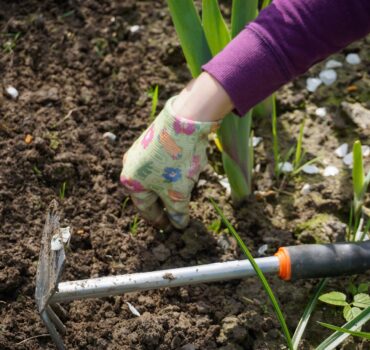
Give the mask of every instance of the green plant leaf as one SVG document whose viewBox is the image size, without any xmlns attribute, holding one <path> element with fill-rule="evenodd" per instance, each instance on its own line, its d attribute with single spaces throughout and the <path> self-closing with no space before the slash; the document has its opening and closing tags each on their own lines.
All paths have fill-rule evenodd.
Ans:
<svg viewBox="0 0 370 350">
<path fill-rule="evenodd" d="M 326 278 L 321 280 L 319 284 L 317 286 L 309 302 L 306 307 L 300 320 L 297 326 L 292 339 L 294 349 L 298 349 L 299 344 L 304 332 L 306 328 L 313 311 L 317 303 L 318 298 L 320 294 L 326 285 L 328 281 L 328 279 Z"/>
<path fill-rule="evenodd" d="M 349 304 L 346 301 L 346 295 L 343 293 L 334 291 L 329 293 L 324 294 L 319 297 L 319 300 L 328 304 L 339 306 L 345 306 Z"/>
<path fill-rule="evenodd" d="M 360 283 L 357 289 L 358 294 L 359 293 L 363 293 L 368 292 L 369 286 L 370 286 L 370 282 L 366 283 Z"/>
<path fill-rule="evenodd" d="M 364 184 L 364 170 L 363 166 L 362 147 L 360 141 L 356 140 L 353 146 L 353 167 L 352 171 L 353 187 L 355 203 L 355 216 L 362 204 L 362 196 Z"/>
<path fill-rule="evenodd" d="M 357 294 L 358 292 L 358 291 L 355 285 L 351 282 L 350 283 L 347 289 L 350 294 L 351 292 L 352 296 L 353 296 Z"/>
<path fill-rule="evenodd" d="M 361 309 L 360 309 L 357 307 L 351 307 L 350 305 L 346 305 L 343 309 L 343 316 L 347 322 L 352 320 L 353 319 L 358 315 L 361 313 Z"/>
<path fill-rule="evenodd" d="M 349 330 L 345 328 L 340 327 L 325 323 L 321 322 L 317 322 L 321 325 L 327 328 L 338 332 L 350 334 L 349 335 L 360 337 L 366 339 L 370 339 L 370 333 L 366 332 L 354 331 Z"/>
<path fill-rule="evenodd" d="M 223 18 L 219 8 L 217 0 L 202 0 L 202 22 L 205 35 L 210 49 L 213 56 L 220 52 L 229 42 L 231 40 L 229 31 Z"/>
<path fill-rule="evenodd" d="M 215 209 L 229 231 L 233 236 L 236 240 L 239 246 L 243 252 L 250 262 L 262 284 L 271 302 L 283 332 L 285 336 L 288 347 L 292 350 L 294 349 L 292 343 L 291 336 L 284 317 L 276 298 L 271 288 L 262 271 L 258 265 L 255 261 L 252 255 L 247 247 L 234 228 L 228 220 L 212 198 L 210 200 Z"/>
<path fill-rule="evenodd" d="M 363 293 L 359 293 L 354 296 L 354 300 L 353 305 L 361 308 L 365 308 L 370 307 L 370 295 Z"/>
<path fill-rule="evenodd" d="M 305 124 L 305 120 L 303 120 L 300 127 L 299 138 L 298 136 L 297 142 L 295 156 L 294 165 L 294 169 L 296 169 L 299 167 L 303 157 L 302 152 L 303 133 Z"/>
<path fill-rule="evenodd" d="M 333 350 L 349 336 L 348 332 L 343 333 L 344 329 L 351 331 L 356 331 L 367 322 L 370 318 L 370 307 L 363 311 L 351 321 L 347 322 L 346 324 L 341 327 L 343 330 L 340 331 L 338 330 L 323 341 L 315 350 Z"/>
<path fill-rule="evenodd" d="M 231 27 L 231 33 L 232 39 L 251 21 L 257 17 L 258 13 L 258 0 L 247 0 L 249 1 L 241 0 L 233 0 L 232 4 Z"/>
<path fill-rule="evenodd" d="M 173 22 L 181 44 L 182 49 L 192 75 L 194 77 L 198 76 L 201 72 L 201 66 L 210 60 L 212 56 L 209 48 L 207 42 L 199 16 L 192 0 L 167 0 Z"/>
</svg>

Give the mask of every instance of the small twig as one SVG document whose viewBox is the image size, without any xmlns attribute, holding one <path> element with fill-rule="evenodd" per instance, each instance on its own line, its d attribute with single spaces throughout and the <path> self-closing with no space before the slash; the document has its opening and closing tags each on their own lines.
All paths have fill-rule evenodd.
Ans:
<svg viewBox="0 0 370 350">
<path fill-rule="evenodd" d="M 33 336 L 23 340 L 20 342 L 15 344 L 16 346 L 17 344 L 17 346 L 22 344 L 30 340 L 42 337 L 51 336 L 48 334 L 43 334 L 39 335 Z"/>
</svg>

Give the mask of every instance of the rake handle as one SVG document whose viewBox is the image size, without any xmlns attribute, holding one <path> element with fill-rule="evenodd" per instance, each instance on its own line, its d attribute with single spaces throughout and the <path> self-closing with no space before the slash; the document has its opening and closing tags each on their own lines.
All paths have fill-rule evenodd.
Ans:
<svg viewBox="0 0 370 350">
<path fill-rule="evenodd" d="M 366 242 L 354 243 L 314 244 L 295 246 L 291 246 L 279 248 L 278 252 L 275 254 L 279 259 L 280 266 L 279 271 L 279 276 L 284 280 L 292 280 L 310 278 L 318 278 L 357 274 L 363 273 L 370 269 L 370 241 L 364 241 Z"/>
</svg>

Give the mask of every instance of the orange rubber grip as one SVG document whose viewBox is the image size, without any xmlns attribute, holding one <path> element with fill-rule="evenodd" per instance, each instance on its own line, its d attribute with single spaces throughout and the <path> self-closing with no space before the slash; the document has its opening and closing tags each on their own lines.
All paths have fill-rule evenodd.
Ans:
<svg viewBox="0 0 370 350">
<path fill-rule="evenodd" d="M 275 252 L 275 256 L 277 256 L 279 260 L 279 277 L 284 280 L 290 280 L 292 275 L 291 262 L 290 256 L 288 250 L 284 247 L 280 247 L 276 253 Z"/>
</svg>

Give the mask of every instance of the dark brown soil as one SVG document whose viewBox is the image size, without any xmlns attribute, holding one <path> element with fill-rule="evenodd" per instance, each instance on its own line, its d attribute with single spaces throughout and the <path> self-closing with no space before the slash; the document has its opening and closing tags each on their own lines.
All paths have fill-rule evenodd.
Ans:
<svg viewBox="0 0 370 350">
<path fill-rule="evenodd" d="M 1 58 L 0 70 L 4 92 L 0 97 L 0 349 L 53 349 L 53 345 L 39 317 L 34 300 L 35 277 L 45 212 L 51 200 L 57 198 L 64 212 L 63 225 L 71 224 L 74 229 L 64 280 L 155 270 L 243 258 L 231 237 L 211 232 L 207 227 L 217 218 L 208 198 L 216 199 L 254 254 L 262 244 L 268 244 L 268 255 L 283 245 L 342 239 L 351 199 L 350 172 L 343 168 L 339 177 L 329 178 L 300 176 L 288 182 L 280 195 L 254 197 L 239 210 L 233 210 L 210 166 L 203 176 L 207 183 L 196 189 L 191 204 L 193 221 L 185 232 L 173 231 L 166 234 L 158 232 L 140 220 L 136 233 L 129 230 L 136 214 L 130 201 L 126 202 L 118 181 L 122 155 L 149 122 L 151 103 L 147 93 L 152 86 L 159 84 L 160 106 L 171 96 L 177 93 L 190 78 L 164 1 L 41 1 L 0 1 Z M 65 305 L 69 316 L 65 323 L 69 332 L 64 338 L 67 349 L 283 349 L 284 340 L 277 321 L 257 278 L 249 278 L 244 280 L 130 294 L 122 296 L 73 302 Z M 342 100 L 368 102 L 370 57 L 368 40 L 364 40 L 346 51 L 357 51 L 363 59 L 362 65 L 342 68 L 338 83 L 329 88 L 320 88 L 315 95 L 304 91 L 305 76 L 285 87 L 279 92 L 280 136 L 285 147 L 296 138 L 301 121 L 307 117 L 304 145 L 310 155 L 320 156 L 324 165 L 327 160 L 342 168 L 341 161 L 332 156 L 333 150 L 344 141 L 352 142 L 360 136 L 366 145 L 366 133 L 357 128 L 342 112 L 339 105 Z M 286 315 L 289 327 L 293 331 L 317 281 L 284 282 L 272 277 L 270 281 Z M 256 151 L 256 162 L 261 164 L 261 171 L 256 174 L 255 188 L 266 192 L 273 188 L 271 169 L 271 136 L 269 119 L 256 118 L 255 123 L 256 134 L 265 138 Z M 302 349 L 310 349 L 330 333 L 316 324 L 316 320 L 343 323 L 339 310 L 320 304 L 307 331 Z M 299 225 L 323 213 L 331 217 L 320 237 L 306 229 L 297 236 Z M 328 290 L 346 290 L 349 279 L 332 279 Z M 315 106 L 328 106 L 329 117 L 323 120 L 314 115 Z M 368 344 L 351 340 L 341 349 L 369 349 Z M 21 95 L 15 101 L 7 97 L 4 89 L 10 85 L 16 87 Z M 314 190 L 307 196 L 301 196 L 300 190 L 304 182 L 311 182 Z M 128 310 L 127 301 L 133 304 L 142 315 L 137 318 Z M 108 130 L 118 138 L 112 142 L 102 137 Z M 139 31 L 133 34 L 129 29 L 133 25 L 140 25 Z M 355 282 L 368 280 L 368 276 L 358 276 Z M 66 187 L 64 200 L 60 194 L 64 182 Z M 349 85 L 356 85 L 356 91 L 348 92 Z M 32 141 L 27 143 L 26 135 L 32 135 Z"/>
</svg>

